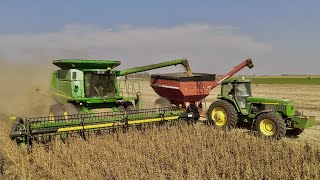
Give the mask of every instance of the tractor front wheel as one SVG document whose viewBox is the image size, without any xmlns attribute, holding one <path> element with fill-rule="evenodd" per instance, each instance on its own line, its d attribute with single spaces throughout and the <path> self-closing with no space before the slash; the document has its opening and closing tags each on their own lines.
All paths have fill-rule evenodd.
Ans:
<svg viewBox="0 0 320 180">
<path fill-rule="evenodd" d="M 207 115 L 208 122 L 209 124 L 213 124 L 214 126 L 224 128 L 232 128 L 236 127 L 238 121 L 238 117 L 237 112 L 235 108 L 232 104 L 227 101 L 223 100 L 217 100 L 211 104 L 208 110 Z"/>
<path fill-rule="evenodd" d="M 272 112 L 268 112 L 270 113 L 264 113 L 259 115 L 256 119 L 255 124 L 255 128 L 254 128 L 258 133 L 258 134 L 262 136 L 269 137 L 279 140 L 286 135 L 286 125 L 284 120 L 278 115 Z"/>
</svg>

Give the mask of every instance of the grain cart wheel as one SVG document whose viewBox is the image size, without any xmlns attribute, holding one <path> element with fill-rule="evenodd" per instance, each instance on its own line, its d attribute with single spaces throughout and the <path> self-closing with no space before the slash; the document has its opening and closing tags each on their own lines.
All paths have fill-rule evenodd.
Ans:
<svg viewBox="0 0 320 180">
<path fill-rule="evenodd" d="M 51 105 L 49 112 L 49 116 L 51 117 L 50 120 L 55 120 L 55 117 L 53 116 L 62 116 L 63 114 L 64 113 L 62 104 L 53 104 L 55 105 Z"/>
<path fill-rule="evenodd" d="M 65 117 L 65 119 L 68 119 L 68 115 L 74 115 L 79 113 L 76 107 L 72 103 L 68 103 L 63 105 L 63 110 L 64 110 L 63 114 Z"/>
<path fill-rule="evenodd" d="M 296 128 L 292 128 L 294 129 L 289 129 L 286 131 L 286 135 L 289 136 L 297 136 L 301 134 L 304 130 L 302 127 L 302 129 Z"/>
<path fill-rule="evenodd" d="M 172 107 L 172 105 L 170 101 L 166 98 L 162 97 L 159 97 L 159 98 L 155 100 L 154 105 L 155 108 L 161 108 L 168 107 Z"/>
<path fill-rule="evenodd" d="M 273 138 L 278 140 L 285 136 L 286 132 L 286 125 L 284 120 L 278 115 L 272 112 L 268 112 L 270 113 L 264 113 L 259 115 L 256 120 L 255 123 L 255 128 L 254 128 L 259 134 L 260 135 Z"/>
<path fill-rule="evenodd" d="M 199 108 L 194 104 L 192 103 L 188 106 L 187 111 L 187 113 L 192 113 L 193 117 L 194 122 L 195 121 L 199 120 L 200 116 L 200 112 Z"/>
<path fill-rule="evenodd" d="M 214 102 L 210 105 L 210 106 L 207 113 L 208 123 L 211 124 L 212 124 L 217 127 L 228 128 L 232 128 L 236 127 L 238 119 L 238 117 L 237 112 L 234 106 L 230 103 L 224 100 L 218 100 Z"/>
</svg>

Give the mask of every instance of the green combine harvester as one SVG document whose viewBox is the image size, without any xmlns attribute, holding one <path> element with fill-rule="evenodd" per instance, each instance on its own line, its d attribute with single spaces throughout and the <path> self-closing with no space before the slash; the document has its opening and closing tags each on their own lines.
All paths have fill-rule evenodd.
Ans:
<svg viewBox="0 0 320 180">
<path fill-rule="evenodd" d="M 296 136 L 302 133 L 305 129 L 313 126 L 315 122 L 315 116 L 306 116 L 296 110 L 295 106 L 293 101 L 286 99 L 281 99 L 263 98 L 253 97 L 251 93 L 251 81 L 239 79 L 240 80 L 228 80 L 221 83 L 221 92 L 216 101 L 211 104 L 207 113 L 208 122 L 218 127 L 229 128 L 233 128 L 238 125 L 251 128 L 259 134 L 265 137 L 271 137 L 275 139 L 280 139 L 286 135 L 292 136 Z"/>
<path fill-rule="evenodd" d="M 49 114 L 52 116 L 59 116 L 73 114 L 78 114 L 79 112 L 83 112 L 87 113 L 92 112 L 119 111 L 139 109 L 140 101 L 139 85 L 135 86 L 129 83 L 124 83 L 122 90 L 118 81 L 118 77 L 159 68 L 181 64 L 185 69 L 187 75 L 192 75 L 192 73 L 187 59 L 180 59 L 139 67 L 131 68 L 119 71 L 114 68 L 120 65 L 120 61 L 102 60 L 80 60 L 67 59 L 63 60 L 58 60 L 52 62 L 61 69 L 54 71 L 51 77 L 51 89 L 57 104 L 51 106 Z M 129 97 L 124 97 L 124 91 L 128 91 Z"/>
<path fill-rule="evenodd" d="M 179 107 L 170 107 L 151 109 L 139 109 L 140 101 L 140 92 L 132 86 L 125 86 L 121 89 L 119 81 L 126 81 L 117 79 L 120 77 L 135 73 L 176 65 L 184 65 L 186 76 L 191 76 L 192 72 L 187 59 L 181 59 L 122 70 L 116 70 L 115 68 L 120 65 L 120 61 L 106 60 L 90 60 L 70 59 L 54 60 L 52 63 L 60 68 L 52 73 L 50 78 L 52 95 L 57 103 L 51 106 L 48 117 L 40 117 L 23 119 L 19 117 L 14 118 L 16 119 L 10 134 L 10 139 L 15 139 L 20 143 L 30 144 L 34 141 L 49 141 L 53 135 L 57 135 L 64 139 L 71 134 L 77 134 L 85 138 L 87 134 L 100 132 L 104 129 L 111 129 L 119 127 L 126 129 L 131 125 L 139 125 L 147 123 L 158 123 L 182 119 L 193 119 L 192 115 Z M 132 96 L 125 97 L 123 91 L 132 92 L 127 94 Z"/>
</svg>

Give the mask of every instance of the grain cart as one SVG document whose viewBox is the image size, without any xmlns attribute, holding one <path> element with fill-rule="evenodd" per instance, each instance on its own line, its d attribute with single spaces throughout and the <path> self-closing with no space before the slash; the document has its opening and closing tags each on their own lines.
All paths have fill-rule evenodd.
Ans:
<svg viewBox="0 0 320 180">
<path fill-rule="evenodd" d="M 47 142 L 54 136 L 60 136 L 63 140 L 70 135 L 79 135 L 84 138 L 93 133 L 95 134 L 105 129 L 126 128 L 132 125 L 137 126 L 148 123 L 159 123 L 181 119 L 189 120 L 193 118 L 192 113 L 186 113 L 185 110 L 179 107 L 172 107 L 149 109 L 138 109 L 140 101 L 138 91 L 135 96 L 127 97 L 122 96 L 120 90 L 117 77 L 149 70 L 180 64 L 184 66 L 187 75 L 192 75 L 187 59 L 181 59 L 122 70 L 115 70 L 114 68 L 121 64 L 119 61 L 104 60 L 89 60 L 67 59 L 53 61 L 53 64 L 61 68 L 53 72 L 50 79 L 53 96 L 57 103 L 51 106 L 49 112 L 49 116 L 45 117 L 26 118 L 16 117 L 15 122 L 9 135 L 11 139 L 15 139 L 20 143 L 30 144 L 34 141 Z M 110 113 L 106 109 L 111 109 Z"/>
<path fill-rule="evenodd" d="M 231 80 L 222 82 L 221 92 L 216 101 L 211 104 L 207 113 L 208 122 L 218 127 L 229 128 L 233 128 L 237 125 L 243 125 L 252 128 L 260 134 L 260 135 L 277 139 L 280 139 L 286 135 L 291 135 L 296 136 L 303 132 L 304 129 L 314 126 L 315 120 L 315 116 L 305 116 L 297 111 L 294 104 L 291 100 L 285 99 L 260 98 L 251 96 L 251 84 L 250 80 L 245 80 L 241 79 L 239 80 Z"/>
<path fill-rule="evenodd" d="M 216 79 L 216 74 L 194 73 L 190 76 L 183 73 L 175 73 L 159 74 L 155 74 L 151 75 L 150 84 L 154 90 L 160 97 L 155 101 L 155 105 L 161 107 L 167 107 L 173 105 L 177 106 L 181 106 L 189 112 L 192 112 L 197 119 L 199 119 L 201 111 L 205 112 L 202 102 L 210 93 L 211 90 L 219 85 L 223 81 L 231 77 L 236 73 L 246 67 L 250 68 L 250 69 L 254 67 L 253 63 L 251 58 L 248 58 L 235 67 L 230 71 L 224 75 Z"/>
</svg>

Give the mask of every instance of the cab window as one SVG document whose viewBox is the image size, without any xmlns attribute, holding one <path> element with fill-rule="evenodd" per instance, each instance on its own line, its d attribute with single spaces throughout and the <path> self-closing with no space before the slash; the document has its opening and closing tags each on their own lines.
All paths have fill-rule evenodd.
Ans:
<svg viewBox="0 0 320 180">
<path fill-rule="evenodd" d="M 233 85 L 230 83 L 225 83 L 227 84 L 222 84 L 222 93 L 221 91 L 222 96 L 227 96 L 232 95 L 232 93 Z"/>
</svg>

